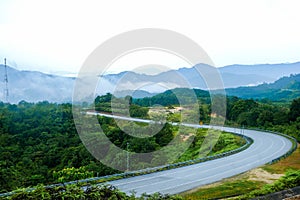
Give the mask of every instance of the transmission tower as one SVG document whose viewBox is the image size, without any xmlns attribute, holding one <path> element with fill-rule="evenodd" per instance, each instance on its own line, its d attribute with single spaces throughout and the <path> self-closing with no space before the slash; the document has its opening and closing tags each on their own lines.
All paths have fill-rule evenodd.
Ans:
<svg viewBox="0 0 300 200">
<path fill-rule="evenodd" d="M 6 58 L 4 58 L 4 68 L 5 72 L 4 77 L 4 82 L 5 86 L 4 93 L 5 101 L 8 102 L 9 91 L 8 90 L 8 78 L 7 71 Z"/>
</svg>

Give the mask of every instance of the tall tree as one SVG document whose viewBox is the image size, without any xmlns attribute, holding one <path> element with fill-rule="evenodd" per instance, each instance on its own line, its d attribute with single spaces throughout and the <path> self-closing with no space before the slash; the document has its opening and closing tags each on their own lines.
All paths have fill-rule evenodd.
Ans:
<svg viewBox="0 0 300 200">
<path fill-rule="evenodd" d="M 292 102 L 291 107 L 290 105 L 289 120 L 292 121 L 296 121 L 299 116 L 300 118 L 300 98 L 296 99 L 295 98 Z"/>
</svg>

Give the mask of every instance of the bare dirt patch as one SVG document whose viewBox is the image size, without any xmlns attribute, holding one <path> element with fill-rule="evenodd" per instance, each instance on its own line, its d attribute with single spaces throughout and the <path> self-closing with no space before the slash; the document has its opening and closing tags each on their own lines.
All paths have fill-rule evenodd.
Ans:
<svg viewBox="0 0 300 200">
<path fill-rule="evenodd" d="M 280 178 L 284 174 L 273 174 L 266 171 L 261 168 L 257 168 L 252 170 L 248 172 L 247 172 L 249 176 L 248 180 L 254 181 L 258 181 L 268 183 L 268 184 L 272 183 L 276 180 Z"/>
<path fill-rule="evenodd" d="M 188 140 L 190 137 L 194 135 L 195 134 L 190 133 L 187 135 L 179 135 L 181 136 L 181 140 L 184 141 Z"/>
<path fill-rule="evenodd" d="M 246 180 L 258 182 L 262 182 L 267 183 L 267 184 L 272 183 L 284 175 L 282 174 L 274 174 L 270 173 L 265 170 L 261 168 L 256 168 L 244 173 L 228 178 L 224 179 L 221 181 L 207 185 L 202 186 L 198 188 L 197 188 L 184 192 L 186 194 L 190 194 L 195 192 L 201 189 L 213 188 L 221 185 L 224 183 L 229 182 L 233 182 L 239 180 Z"/>
</svg>

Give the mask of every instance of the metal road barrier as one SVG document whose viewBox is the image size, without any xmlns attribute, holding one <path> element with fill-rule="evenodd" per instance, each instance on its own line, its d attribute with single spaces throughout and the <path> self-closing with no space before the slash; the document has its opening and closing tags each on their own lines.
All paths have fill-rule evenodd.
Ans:
<svg viewBox="0 0 300 200">
<path fill-rule="evenodd" d="M 90 178 L 62 183 L 45 186 L 45 188 L 50 188 L 68 185 L 73 184 L 82 184 L 83 186 L 88 183 L 92 182 L 92 184 L 102 184 L 105 182 L 118 179 L 136 176 L 146 174 L 152 173 L 165 170 L 186 166 L 190 165 L 220 158 L 232 155 L 240 152 L 246 149 L 253 143 L 253 139 L 240 133 L 232 132 L 231 133 L 239 136 L 245 139 L 246 143 L 242 146 L 236 149 L 226 152 L 214 155 L 181 162 L 170 164 L 165 165 L 152 168 L 147 168 L 139 170 L 128 172 L 124 172 L 122 173 L 103 176 Z M 291 149 L 283 155 L 268 163 L 271 164 L 285 158 L 294 152 L 297 148 L 297 140 L 290 136 L 281 133 L 265 130 L 246 128 L 252 130 L 262 131 L 267 133 L 279 135 L 287 138 L 292 141 L 293 145 Z M 11 192 L 5 193 L 0 194 L 0 197 L 8 196 L 12 195 L 16 193 L 16 190 Z M 29 188 L 24 190 L 29 192 L 34 190 L 36 188 Z"/>
</svg>

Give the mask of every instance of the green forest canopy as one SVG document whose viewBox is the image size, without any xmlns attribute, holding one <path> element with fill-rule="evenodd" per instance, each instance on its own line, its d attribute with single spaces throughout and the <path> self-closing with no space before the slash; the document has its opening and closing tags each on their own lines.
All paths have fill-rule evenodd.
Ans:
<svg viewBox="0 0 300 200">
<path fill-rule="evenodd" d="M 14 104 L 0 103 L 0 164 L 1 168 L 0 175 L 1 176 L 0 183 L 1 192 L 9 191 L 20 187 L 33 186 L 39 183 L 43 183 L 47 184 L 57 182 L 59 177 L 55 177 L 54 174 L 63 173 L 63 170 L 68 168 L 75 173 L 80 172 L 80 168 L 84 168 L 88 173 L 79 178 L 90 176 L 100 176 L 118 172 L 103 165 L 90 155 L 81 142 L 74 125 L 71 104 L 58 104 L 46 102 L 35 103 L 35 104 L 22 101 L 18 105 Z M 235 97 L 227 97 L 227 105 L 226 124 L 234 126 L 240 126 L 257 127 L 281 132 L 293 136 L 300 142 L 300 98 L 294 100 L 290 103 L 285 103 L 281 104 L 269 102 L 255 101 L 251 99 L 242 99 Z M 171 92 L 152 97 L 154 99 L 128 99 L 136 116 L 146 117 L 147 102 L 154 102 L 155 99 L 163 98 L 165 106 L 177 105 Z M 147 145 L 131 145 L 132 151 L 147 152 L 166 144 L 173 135 L 173 126 L 164 127 L 165 134 L 161 137 L 157 137 L 147 141 Z M 200 118 L 205 123 L 209 122 L 210 116 L 210 104 L 209 97 L 200 91 L 198 95 Z M 108 136 L 112 137 L 121 136 L 120 132 L 115 125 L 113 120 L 104 118 L 98 118 L 107 124 Z M 120 147 L 125 148 L 125 144 L 129 138 L 124 137 L 120 139 L 117 137 Z M 186 154 L 187 159 L 193 158 Z M 75 177 L 69 177 L 68 179 L 72 179 Z M 174 100 L 168 101 L 169 98 Z"/>
</svg>

